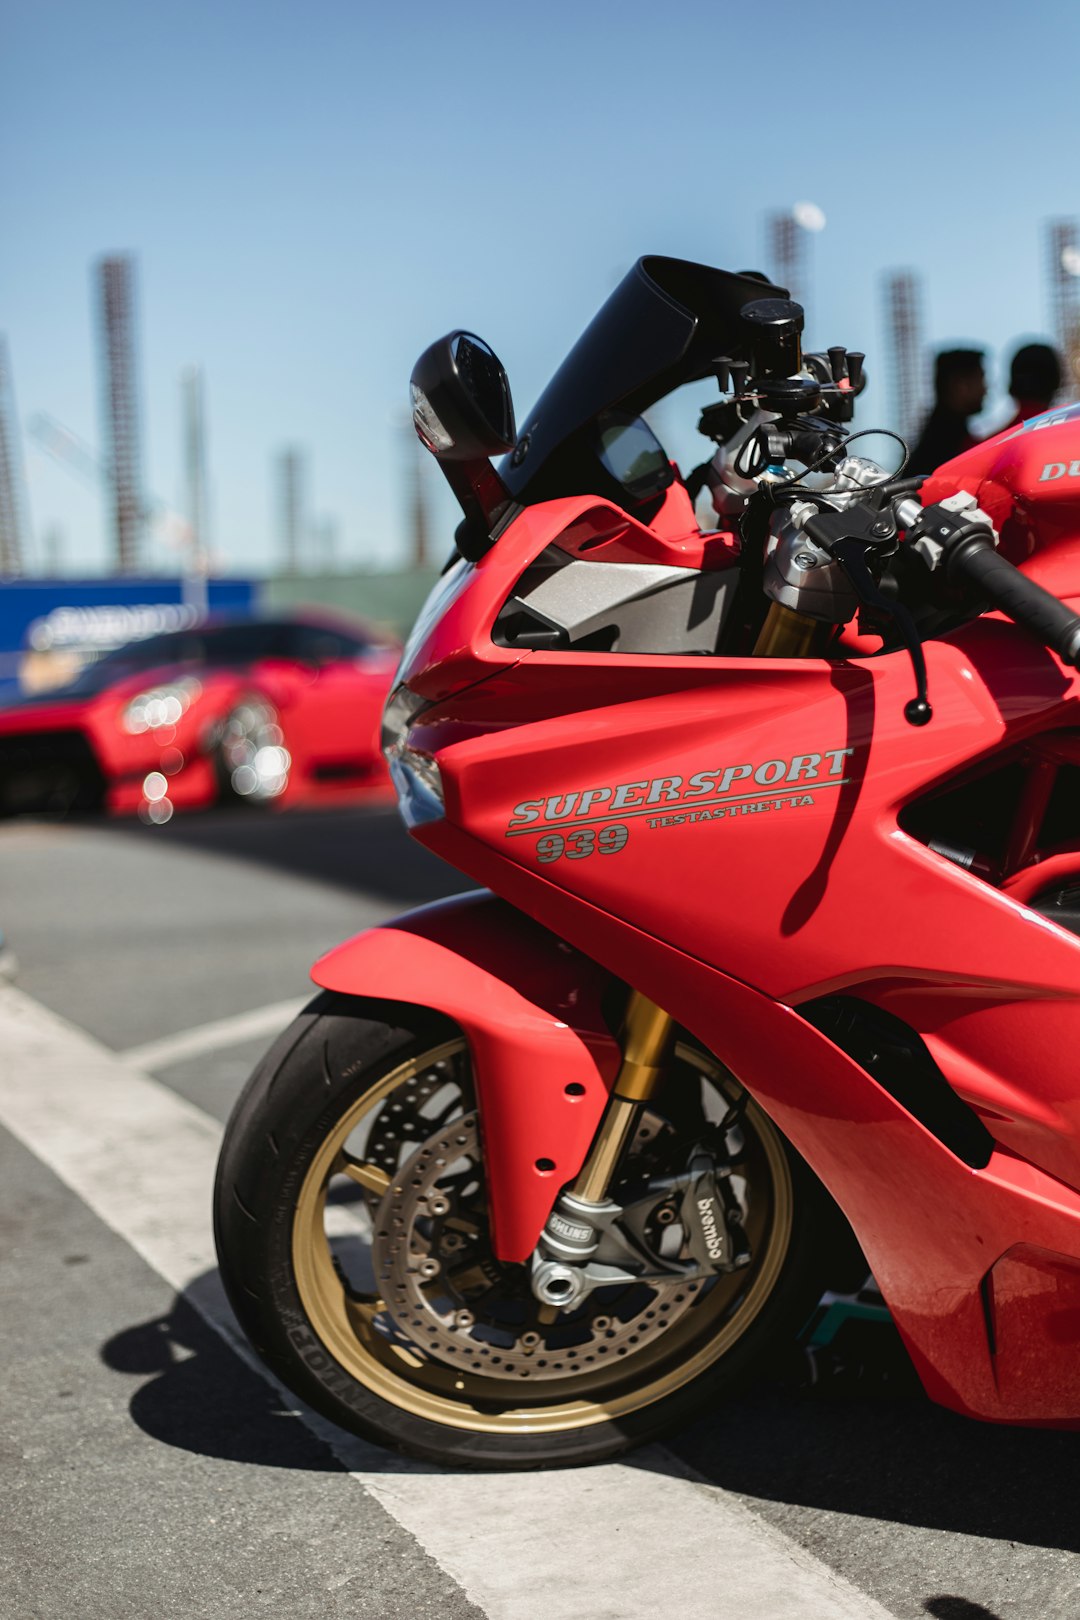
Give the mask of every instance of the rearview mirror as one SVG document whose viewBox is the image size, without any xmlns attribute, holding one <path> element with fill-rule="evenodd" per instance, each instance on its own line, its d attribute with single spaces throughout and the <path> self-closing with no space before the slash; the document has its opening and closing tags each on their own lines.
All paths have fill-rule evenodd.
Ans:
<svg viewBox="0 0 1080 1620">
<path fill-rule="evenodd" d="M 467 462 L 511 451 L 517 438 L 510 387 L 505 370 L 489 346 L 473 334 L 457 330 L 430 346 L 415 364 L 411 380 L 414 425 L 421 442 L 438 460 Z"/>
</svg>

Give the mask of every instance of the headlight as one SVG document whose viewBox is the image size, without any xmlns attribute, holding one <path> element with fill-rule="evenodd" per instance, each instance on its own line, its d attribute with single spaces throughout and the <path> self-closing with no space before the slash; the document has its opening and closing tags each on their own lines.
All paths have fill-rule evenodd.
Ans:
<svg viewBox="0 0 1080 1620">
<path fill-rule="evenodd" d="M 197 679 L 189 678 L 178 682 L 154 688 L 139 694 L 130 701 L 122 714 L 122 724 L 125 730 L 134 735 L 142 734 L 149 730 L 176 725 L 201 692 L 201 687 Z"/>
<path fill-rule="evenodd" d="M 399 812 L 408 828 L 440 819 L 444 816 L 443 790 L 438 765 L 432 757 L 410 748 L 407 741 L 410 729 L 417 719 L 431 704 L 402 684 L 393 691 L 384 709 L 382 725 L 382 747 L 398 799 Z"/>
<path fill-rule="evenodd" d="M 445 812 L 440 772 L 437 763 L 429 756 L 421 755 L 411 750 L 406 750 L 389 762 L 390 774 L 397 794 L 399 813 L 408 828 L 443 819 Z"/>
</svg>

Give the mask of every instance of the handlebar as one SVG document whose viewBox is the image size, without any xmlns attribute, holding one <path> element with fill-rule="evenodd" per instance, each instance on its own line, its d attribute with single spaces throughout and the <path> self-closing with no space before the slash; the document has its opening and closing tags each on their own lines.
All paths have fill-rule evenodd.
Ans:
<svg viewBox="0 0 1080 1620">
<path fill-rule="evenodd" d="M 1029 630 L 1068 665 L 1080 668 L 1080 618 L 1068 610 L 1057 597 L 1023 574 L 994 548 L 992 536 L 982 524 L 972 524 L 960 529 L 950 538 L 946 552 L 946 577 L 953 581 L 963 581 L 1016 622 Z"/>
<path fill-rule="evenodd" d="M 905 718 L 913 725 L 925 725 L 932 717 L 920 632 L 903 599 L 903 576 L 892 575 L 892 590 L 883 593 L 881 566 L 897 553 L 898 527 L 907 529 L 907 546 L 933 571 L 940 566 L 951 583 L 967 585 L 981 602 L 998 607 L 1074 668 L 1080 668 L 1080 619 L 1052 594 L 1020 572 L 996 550 L 996 535 L 987 517 L 970 496 L 957 496 L 922 509 L 903 492 L 890 492 L 884 482 L 868 492 L 864 499 L 839 509 L 825 505 L 820 495 L 807 491 L 804 509 L 791 508 L 792 533 L 781 539 L 769 565 L 776 579 L 766 579 L 766 592 L 782 602 L 781 589 L 797 592 L 808 589 L 798 581 L 828 561 L 842 570 L 862 606 L 878 623 L 889 621 L 909 651 L 918 693 L 905 707 Z M 832 590 L 841 612 L 850 612 L 850 599 Z M 799 553 L 790 558 L 787 553 L 793 544 Z M 826 599 L 819 586 L 817 606 Z"/>
</svg>

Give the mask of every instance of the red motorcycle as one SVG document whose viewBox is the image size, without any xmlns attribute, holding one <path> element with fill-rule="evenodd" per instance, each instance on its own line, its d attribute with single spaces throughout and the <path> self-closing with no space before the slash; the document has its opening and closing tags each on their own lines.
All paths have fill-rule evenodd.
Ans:
<svg viewBox="0 0 1080 1620">
<path fill-rule="evenodd" d="M 516 434 L 506 373 L 483 341 L 459 331 L 426 351 L 412 377 L 416 426 L 462 503 L 456 555 L 412 631 L 384 717 L 384 748 L 412 836 L 486 889 L 413 912 L 337 947 L 315 966 L 320 994 L 263 1061 L 237 1105 L 221 1153 L 215 1208 L 221 1271 L 240 1322 L 267 1363 L 296 1392 L 344 1427 L 423 1457 L 472 1466 L 529 1467 L 600 1459 L 685 1421 L 792 1338 L 857 1238 L 930 1397 L 961 1413 L 1006 1423 L 1073 1424 L 1080 1414 L 1080 621 L 1063 602 L 1080 599 L 1080 405 L 1036 417 L 920 479 L 851 453 L 862 354 L 801 352 L 802 310 L 760 277 L 646 257 L 613 292 Z M 720 391 L 700 420 L 716 454 L 684 482 L 641 415 L 684 382 L 712 376 Z M 693 499 L 708 484 L 721 527 L 703 533 Z"/>
</svg>

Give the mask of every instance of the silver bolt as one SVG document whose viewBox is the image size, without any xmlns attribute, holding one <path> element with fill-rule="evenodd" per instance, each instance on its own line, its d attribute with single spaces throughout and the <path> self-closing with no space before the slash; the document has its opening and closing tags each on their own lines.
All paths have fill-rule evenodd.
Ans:
<svg viewBox="0 0 1080 1620">
<path fill-rule="evenodd" d="M 793 559 L 793 565 L 801 571 L 808 571 L 814 569 L 817 565 L 817 560 L 812 553 L 797 553 Z"/>
</svg>

